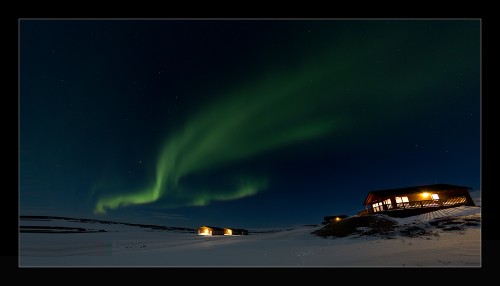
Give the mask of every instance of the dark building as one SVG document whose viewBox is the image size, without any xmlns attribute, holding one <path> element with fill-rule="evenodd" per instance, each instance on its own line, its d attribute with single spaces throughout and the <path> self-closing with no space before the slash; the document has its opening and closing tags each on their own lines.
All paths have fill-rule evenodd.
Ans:
<svg viewBox="0 0 500 286">
<path fill-rule="evenodd" d="M 323 224 L 325 224 L 337 222 L 343 219 L 347 218 L 347 215 L 335 215 L 333 216 L 325 216 L 323 222 Z"/>
<path fill-rule="evenodd" d="M 228 235 L 248 235 L 248 230 L 244 229 L 238 229 L 227 228 L 226 227 L 227 233 L 224 234 Z"/>
<path fill-rule="evenodd" d="M 223 228 L 208 226 L 202 226 L 198 228 L 198 235 L 224 235 L 224 230 Z"/>
<path fill-rule="evenodd" d="M 364 202 L 365 210 L 359 212 L 358 215 L 365 215 L 369 214 L 380 213 L 395 217 L 404 217 L 416 215 L 440 209 L 464 205 L 469 206 L 476 206 L 469 193 L 470 187 L 445 184 L 434 184 L 432 185 L 426 185 L 392 189 L 378 190 L 369 192 Z"/>
<path fill-rule="evenodd" d="M 215 227 L 211 226 L 202 226 L 198 228 L 198 235 L 248 235 L 248 230 L 244 229 L 224 228 Z"/>
</svg>

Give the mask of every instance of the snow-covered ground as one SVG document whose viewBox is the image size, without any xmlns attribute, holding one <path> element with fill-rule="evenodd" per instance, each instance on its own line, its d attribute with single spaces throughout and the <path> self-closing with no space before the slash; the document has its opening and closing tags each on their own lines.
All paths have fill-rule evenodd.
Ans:
<svg viewBox="0 0 500 286">
<path fill-rule="evenodd" d="M 20 250 L 19 267 L 41 266 L 58 267 L 86 266 L 119 267 L 320 267 L 481 267 L 481 226 L 470 226 L 456 230 L 447 230 L 443 228 L 432 228 L 432 234 L 414 237 L 396 236 L 391 238 L 379 236 L 365 236 L 334 238 L 325 238 L 310 234 L 315 230 L 322 228 L 322 225 L 312 225 L 267 232 L 250 231 L 250 235 L 234 236 L 199 236 L 192 231 L 170 230 L 157 230 L 125 225 L 47 220 L 49 221 L 27 221 L 20 224 L 54 226 L 81 227 L 87 229 L 103 229 L 107 232 L 77 233 L 19 233 Z M 413 224 L 425 225 L 434 219 L 452 217 L 480 217 L 481 208 L 461 206 L 403 219 L 395 219 L 401 226 Z"/>
</svg>

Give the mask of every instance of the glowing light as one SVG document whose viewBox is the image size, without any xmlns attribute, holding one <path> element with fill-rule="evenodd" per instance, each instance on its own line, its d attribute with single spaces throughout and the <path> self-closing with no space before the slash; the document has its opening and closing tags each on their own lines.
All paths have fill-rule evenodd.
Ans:
<svg viewBox="0 0 500 286">
<path fill-rule="evenodd" d="M 431 195 L 427 192 L 425 192 L 420 195 L 424 198 L 427 198 Z"/>
<path fill-rule="evenodd" d="M 341 219 L 338 217 L 335 218 L 336 221 L 340 221 Z"/>
<path fill-rule="evenodd" d="M 201 227 L 199 230 L 198 234 L 201 235 L 211 235 L 210 229 L 207 227 Z"/>
</svg>

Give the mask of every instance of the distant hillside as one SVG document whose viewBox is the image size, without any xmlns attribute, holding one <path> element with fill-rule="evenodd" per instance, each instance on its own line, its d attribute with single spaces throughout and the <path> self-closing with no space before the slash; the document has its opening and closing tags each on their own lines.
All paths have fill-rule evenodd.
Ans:
<svg viewBox="0 0 500 286">
<path fill-rule="evenodd" d="M 443 231 L 460 231 L 470 227 L 480 227 L 481 213 L 481 207 L 462 206 L 453 208 L 445 209 L 406 218 L 394 218 L 386 215 L 352 216 L 338 222 L 333 222 L 310 233 L 322 237 L 360 237 L 377 236 L 387 238 L 393 238 L 397 236 L 410 237 L 430 235 L 438 235 Z M 54 216 L 20 216 L 19 231 L 23 233 L 86 233 L 109 232 L 152 231 L 170 231 L 196 234 L 197 230 L 192 228 L 130 223 L 91 219 Z M 258 234 L 286 232 L 296 228 L 288 228 L 257 230 L 250 230 L 250 234 Z M 476 200 L 480 206 L 480 200 Z"/>
<path fill-rule="evenodd" d="M 165 231 L 196 232 L 196 229 L 181 227 L 174 227 L 155 225 L 139 224 L 119 222 L 101 220 L 80 218 L 76 218 L 53 216 L 20 216 L 20 232 L 29 233 L 91 233 L 98 232 L 121 231 L 123 226 L 134 227 L 150 230 Z"/>
</svg>

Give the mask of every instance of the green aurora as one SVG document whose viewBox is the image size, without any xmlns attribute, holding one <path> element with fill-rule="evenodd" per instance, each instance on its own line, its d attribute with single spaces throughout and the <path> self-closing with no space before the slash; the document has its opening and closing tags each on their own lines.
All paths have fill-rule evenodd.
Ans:
<svg viewBox="0 0 500 286">
<path fill-rule="evenodd" d="M 434 98 L 431 91 L 453 79 L 457 70 L 466 76 L 470 70 L 473 75 L 477 69 L 478 58 L 477 45 L 471 45 L 467 34 L 476 35 L 475 29 L 460 31 L 427 38 L 427 30 L 416 28 L 412 34 L 403 29 L 393 29 L 389 34 L 378 30 L 363 38 L 348 37 L 327 41 L 311 54 L 303 55 L 297 54 L 293 68 L 267 70 L 257 75 L 248 74 L 244 82 L 220 92 L 217 99 L 199 108 L 178 131 L 168 138 L 159 152 L 154 180 L 141 189 L 100 194 L 93 211 L 103 215 L 106 211 L 128 206 L 153 203 L 161 200 L 166 207 L 203 206 L 215 201 L 233 200 L 255 195 L 269 187 L 271 177 L 261 174 L 243 173 L 226 179 L 228 183 L 218 188 L 198 188 L 184 184 L 183 179 L 230 166 L 284 147 L 316 140 L 328 140 L 330 148 L 349 149 L 350 143 L 370 134 L 382 135 L 393 132 L 395 127 L 418 119 L 426 108 L 438 106 L 445 103 L 448 98 Z M 469 59 L 465 61 L 456 61 L 457 57 Z"/>
</svg>

